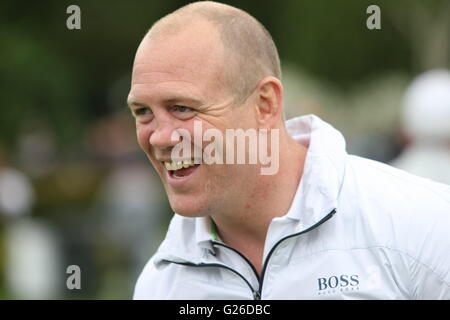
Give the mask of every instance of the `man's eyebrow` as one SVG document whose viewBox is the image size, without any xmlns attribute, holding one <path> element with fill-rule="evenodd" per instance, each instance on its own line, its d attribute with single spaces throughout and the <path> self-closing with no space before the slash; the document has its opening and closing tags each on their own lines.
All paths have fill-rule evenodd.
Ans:
<svg viewBox="0 0 450 320">
<path fill-rule="evenodd" d="M 166 99 L 164 99 L 163 102 L 165 104 L 173 104 L 186 103 L 199 106 L 200 105 L 202 104 L 202 101 L 198 99 L 192 97 L 186 96 L 176 96 Z"/>
<path fill-rule="evenodd" d="M 127 97 L 126 102 L 126 106 L 131 109 L 132 109 L 132 106 L 136 106 L 147 107 L 146 103 L 145 103 L 142 101 L 137 97 L 133 94 L 129 94 Z"/>
<path fill-rule="evenodd" d="M 146 104 L 143 103 L 135 100 L 133 99 L 128 99 L 127 102 L 127 107 L 131 109 L 132 106 L 141 106 L 146 107 Z"/>
<path fill-rule="evenodd" d="M 189 96 L 183 96 L 179 95 L 181 96 L 176 96 L 162 100 L 162 104 L 167 105 L 182 104 L 186 103 L 195 106 L 199 106 L 204 103 L 200 100 Z M 127 100 L 127 105 L 130 109 L 133 106 L 137 106 L 148 107 L 148 105 L 132 98 Z"/>
</svg>

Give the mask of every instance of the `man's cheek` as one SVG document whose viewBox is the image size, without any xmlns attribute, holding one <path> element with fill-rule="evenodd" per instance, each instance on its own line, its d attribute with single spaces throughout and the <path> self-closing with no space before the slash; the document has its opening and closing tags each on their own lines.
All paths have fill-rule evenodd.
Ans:
<svg viewBox="0 0 450 320">
<path fill-rule="evenodd" d="M 137 131 L 136 129 L 137 136 L 137 140 L 140 147 L 143 151 L 147 153 L 149 149 L 149 136 L 144 129 L 139 127 L 139 125 L 137 125 Z"/>
</svg>

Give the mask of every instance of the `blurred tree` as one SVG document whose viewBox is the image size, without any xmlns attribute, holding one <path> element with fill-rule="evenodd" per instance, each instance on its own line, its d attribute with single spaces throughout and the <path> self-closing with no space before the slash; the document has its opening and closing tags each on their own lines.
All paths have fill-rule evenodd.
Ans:
<svg viewBox="0 0 450 320">
<path fill-rule="evenodd" d="M 421 72 L 432 69 L 439 68 L 450 68 L 450 1 L 446 0 L 416 1 L 402 1 L 385 3 L 388 9 L 387 12 L 394 25 L 401 34 L 410 44 L 412 48 L 414 65 L 417 70 Z"/>
</svg>

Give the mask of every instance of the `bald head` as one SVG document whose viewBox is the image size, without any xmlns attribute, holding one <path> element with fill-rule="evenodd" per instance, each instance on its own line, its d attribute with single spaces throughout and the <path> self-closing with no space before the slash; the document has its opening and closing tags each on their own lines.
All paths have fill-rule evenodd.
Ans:
<svg viewBox="0 0 450 320">
<path fill-rule="evenodd" d="M 237 102 L 242 102 L 251 92 L 262 78 L 266 76 L 273 76 L 281 80 L 281 69 L 277 50 L 271 36 L 262 24 L 246 12 L 228 5 L 207 1 L 202 1 L 187 5 L 162 18 L 154 24 L 145 37 L 145 41 L 164 41 L 167 37 L 174 36 L 184 31 L 187 27 L 200 21 L 205 21 L 217 35 L 217 42 L 210 45 L 222 45 L 224 73 L 222 81 L 227 85 L 235 97 Z"/>
</svg>

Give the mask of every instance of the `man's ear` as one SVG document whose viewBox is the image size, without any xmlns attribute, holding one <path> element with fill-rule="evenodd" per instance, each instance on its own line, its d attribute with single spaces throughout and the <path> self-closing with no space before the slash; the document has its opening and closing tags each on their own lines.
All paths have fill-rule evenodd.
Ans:
<svg viewBox="0 0 450 320">
<path fill-rule="evenodd" d="M 257 89 L 256 104 L 258 120 L 258 124 L 262 127 L 270 129 L 276 127 L 279 121 L 282 121 L 282 112 L 283 92 L 283 88 L 280 80 L 272 76 L 270 76 L 262 79 L 259 83 Z"/>
</svg>

